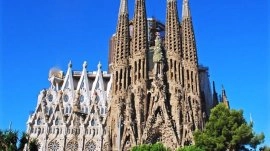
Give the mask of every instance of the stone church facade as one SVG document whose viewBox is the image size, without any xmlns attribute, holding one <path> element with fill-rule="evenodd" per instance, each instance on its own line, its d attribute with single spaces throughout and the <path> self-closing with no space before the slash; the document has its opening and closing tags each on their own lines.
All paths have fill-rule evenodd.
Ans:
<svg viewBox="0 0 270 151">
<path fill-rule="evenodd" d="M 183 0 L 182 9 L 182 19 L 179 20 L 176 0 L 167 0 L 166 17 L 165 25 L 153 18 L 147 19 L 145 0 L 135 0 L 134 16 L 130 21 L 127 0 L 121 0 L 118 17 L 117 32 L 111 37 L 109 56 L 109 73 L 103 71 L 99 62 L 96 72 L 87 72 L 87 62 L 83 63 L 82 71 L 73 71 L 71 61 L 66 73 L 57 69 L 51 69 L 49 74 L 50 88 L 42 90 L 39 95 L 35 111 L 30 116 L 27 123 L 27 132 L 31 138 L 37 138 L 40 151 L 50 150 L 55 151 L 72 150 L 76 151 L 115 150 L 129 150 L 132 146 L 140 144 L 160 142 L 173 149 L 194 143 L 193 136 L 194 130 L 203 128 L 211 109 L 217 99 L 216 92 L 213 100 L 207 67 L 199 66 L 194 32 L 188 0 Z"/>
<path fill-rule="evenodd" d="M 73 71 L 71 62 L 70 61 L 66 75 L 63 75 L 63 71 L 56 69 L 50 69 L 49 80 L 51 84 L 50 88 L 42 90 L 38 96 L 37 106 L 33 114 L 29 118 L 27 124 L 27 132 L 31 138 L 36 138 L 38 142 L 40 151 L 76 151 L 83 150 L 92 151 L 101 150 L 102 146 L 104 129 L 103 124 L 104 123 L 110 102 L 110 92 L 112 83 L 111 79 L 111 75 L 101 70 L 101 64 L 98 64 L 98 69 L 94 72 L 87 72 L 87 63 L 84 62 L 82 71 Z"/>
</svg>

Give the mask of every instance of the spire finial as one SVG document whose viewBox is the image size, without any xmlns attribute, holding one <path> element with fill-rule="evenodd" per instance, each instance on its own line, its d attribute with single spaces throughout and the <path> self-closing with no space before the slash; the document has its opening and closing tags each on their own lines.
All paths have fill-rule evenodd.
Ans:
<svg viewBox="0 0 270 151">
<path fill-rule="evenodd" d="M 186 18 L 191 17 L 190 12 L 189 5 L 189 1 L 187 0 L 183 0 L 182 11 L 182 19 Z"/>
<path fill-rule="evenodd" d="M 87 61 L 84 61 L 83 66 L 83 68 L 87 68 Z"/>
<path fill-rule="evenodd" d="M 100 64 L 100 60 L 97 67 L 98 67 L 98 69 L 99 71 L 102 67 L 101 62 Z"/>
<path fill-rule="evenodd" d="M 70 60 L 68 64 L 68 67 L 71 68 L 72 68 L 72 61 Z"/>
<path fill-rule="evenodd" d="M 122 14 L 128 13 L 128 11 L 127 0 L 121 0 L 120 4 L 119 15 Z"/>
</svg>

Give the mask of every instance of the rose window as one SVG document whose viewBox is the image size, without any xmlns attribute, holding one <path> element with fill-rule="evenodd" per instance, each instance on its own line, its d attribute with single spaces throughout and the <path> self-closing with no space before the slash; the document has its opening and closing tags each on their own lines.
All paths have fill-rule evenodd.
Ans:
<svg viewBox="0 0 270 151">
<path fill-rule="evenodd" d="M 95 151 L 96 147 L 96 146 L 94 142 L 88 142 L 85 147 L 85 150 L 88 151 Z"/>
<path fill-rule="evenodd" d="M 49 151 L 57 151 L 58 150 L 60 145 L 59 144 L 57 141 L 53 141 L 49 143 L 48 146 Z"/>
</svg>

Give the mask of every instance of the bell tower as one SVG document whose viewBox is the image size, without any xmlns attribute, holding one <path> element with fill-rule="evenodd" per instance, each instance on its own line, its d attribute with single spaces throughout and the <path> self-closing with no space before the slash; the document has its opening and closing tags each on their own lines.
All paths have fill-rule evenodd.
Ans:
<svg viewBox="0 0 270 151">
<path fill-rule="evenodd" d="M 172 117 L 175 123 L 176 131 L 178 139 L 182 139 L 182 114 L 183 104 L 182 104 L 184 97 L 184 90 L 183 88 L 184 84 L 184 80 L 182 76 L 183 68 L 181 60 L 182 60 L 181 36 L 181 28 L 178 15 L 177 2 L 177 0 L 167 0 L 166 17 L 166 22 L 165 41 L 165 45 L 167 61 L 167 68 L 166 72 L 168 83 L 169 92 L 168 96 L 170 99 L 171 111 Z"/>
<path fill-rule="evenodd" d="M 146 99 L 147 93 L 146 93 L 148 82 L 148 65 L 147 61 L 148 61 L 147 55 L 148 47 L 148 37 L 147 24 L 146 11 L 145 0 L 135 0 L 134 14 L 133 23 L 133 29 L 131 45 L 132 46 L 131 65 L 130 63 L 131 69 L 131 80 L 132 92 L 134 95 L 134 101 L 136 117 L 136 121 L 138 137 L 138 142 L 136 143 L 141 143 L 141 138 L 145 124 L 145 123 L 147 116 L 147 103 Z"/>
<path fill-rule="evenodd" d="M 128 7 L 127 0 L 121 0 L 120 5 L 118 17 L 117 31 L 115 36 L 113 61 L 112 68 L 112 77 L 113 79 L 111 95 L 112 95 L 111 105 L 110 106 L 105 124 L 107 125 L 106 130 L 106 134 L 103 135 L 105 140 L 103 145 L 105 150 L 121 150 L 121 142 L 123 131 L 123 120 L 125 116 L 125 108 L 128 92 L 128 87 L 130 83 L 129 79 L 130 73 L 129 65 L 130 49 L 130 39 L 129 24 L 129 20 Z"/>
<path fill-rule="evenodd" d="M 181 29 L 182 37 L 183 60 L 182 61 L 184 69 L 182 72 L 184 76 L 183 78 L 184 82 L 185 96 L 185 100 L 183 103 L 183 129 L 182 134 L 185 135 L 182 140 L 181 144 L 184 145 L 189 144 L 193 142 L 193 138 L 192 133 L 195 129 L 201 129 L 202 127 L 203 119 L 202 115 L 203 115 L 202 105 L 201 100 L 199 82 L 199 75 L 197 53 L 195 37 L 193 28 L 192 19 L 189 6 L 189 0 L 183 0 L 182 9 L 182 31 Z"/>
</svg>

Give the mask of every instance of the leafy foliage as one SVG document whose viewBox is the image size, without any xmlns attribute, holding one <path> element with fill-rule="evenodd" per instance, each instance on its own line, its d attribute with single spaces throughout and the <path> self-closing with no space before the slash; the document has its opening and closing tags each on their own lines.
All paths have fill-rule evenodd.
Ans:
<svg viewBox="0 0 270 151">
<path fill-rule="evenodd" d="M 182 148 L 177 149 L 177 151 L 204 151 L 204 150 L 194 145 L 190 145 L 192 146 L 185 146 Z"/>
<path fill-rule="evenodd" d="M 29 142 L 29 151 L 37 151 L 38 149 L 37 140 L 34 139 L 29 141 L 29 139 L 28 135 L 26 133 L 22 133 L 22 135 L 20 139 L 19 139 L 18 135 L 18 131 L 16 131 L 9 129 L 11 130 L 0 130 L 0 151 L 23 151 L 25 144 L 27 144 Z M 19 141 L 18 148 L 17 146 L 17 142 Z"/>
<path fill-rule="evenodd" d="M 38 149 L 38 143 L 37 139 L 34 139 L 30 141 L 29 144 L 29 150 L 32 151 L 37 151 Z"/>
<path fill-rule="evenodd" d="M 194 135 L 195 139 L 195 144 L 199 147 L 204 149 L 208 151 L 216 150 L 217 151 L 221 151 L 229 149 L 230 150 L 237 150 L 244 149 L 245 145 L 249 145 L 255 149 L 264 139 L 264 135 L 256 135 L 253 131 L 252 127 L 254 127 L 252 123 L 248 124 L 243 116 L 243 111 L 231 110 L 227 108 L 224 104 L 220 104 L 211 110 L 210 118 L 206 124 L 206 128 L 202 131 L 196 131 Z"/>
<path fill-rule="evenodd" d="M 167 148 L 161 143 L 156 143 L 154 144 L 145 144 L 139 145 L 132 147 L 132 149 L 130 150 L 135 151 L 169 151 L 171 150 Z"/>
<path fill-rule="evenodd" d="M 254 136 L 251 140 L 250 142 L 250 146 L 255 149 L 256 149 L 258 145 L 263 143 L 264 141 L 265 136 L 264 135 L 263 133 L 259 134 L 256 135 L 255 133 Z"/>
<path fill-rule="evenodd" d="M 10 130 L 6 130 L 4 131 L 0 130 L 0 150 L 11 151 L 17 150 L 17 146 L 16 146 L 18 138 L 18 132 L 16 131 Z"/>
<path fill-rule="evenodd" d="M 260 148 L 259 151 L 270 151 L 270 147 L 268 146 L 264 146 Z"/>
</svg>

